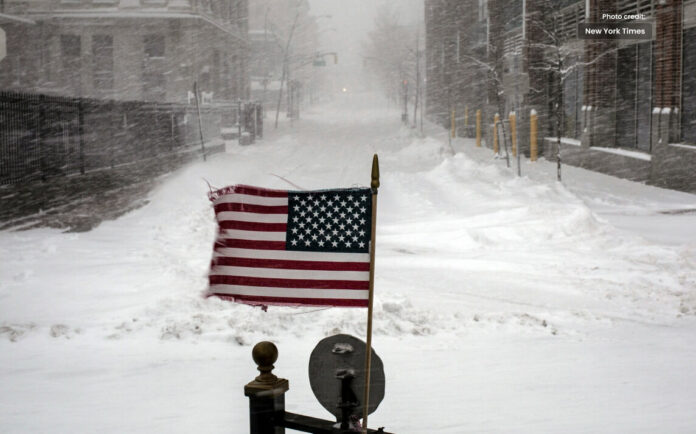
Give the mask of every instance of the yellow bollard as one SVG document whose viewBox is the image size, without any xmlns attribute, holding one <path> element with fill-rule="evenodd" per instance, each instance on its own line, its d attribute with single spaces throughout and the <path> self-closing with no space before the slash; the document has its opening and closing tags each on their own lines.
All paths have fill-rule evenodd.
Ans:
<svg viewBox="0 0 696 434">
<path fill-rule="evenodd" d="M 464 119 L 464 125 L 465 129 L 468 128 L 468 106 L 465 106 Z"/>
<path fill-rule="evenodd" d="M 453 108 L 451 112 L 451 137 L 454 138 L 456 137 L 456 109 Z"/>
<path fill-rule="evenodd" d="M 498 136 L 497 131 L 497 127 L 499 120 L 499 115 L 495 114 L 494 118 L 493 129 L 493 149 L 495 154 L 499 154 Z"/>
<path fill-rule="evenodd" d="M 537 123 L 538 123 L 536 111 L 531 109 L 530 120 L 530 161 L 536 161 L 538 152 L 537 137 Z"/>
<path fill-rule="evenodd" d="M 512 148 L 512 152 L 513 156 L 517 157 L 517 148 L 516 125 L 516 116 L 515 112 L 511 112 L 509 115 L 510 132 L 511 138 Z"/>
<path fill-rule="evenodd" d="M 477 147 L 481 147 L 481 111 L 479 108 L 476 112 L 476 145 Z"/>
</svg>

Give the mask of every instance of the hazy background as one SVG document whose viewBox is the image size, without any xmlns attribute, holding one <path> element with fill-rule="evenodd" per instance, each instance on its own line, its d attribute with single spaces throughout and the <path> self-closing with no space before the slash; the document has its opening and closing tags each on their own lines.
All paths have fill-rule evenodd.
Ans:
<svg viewBox="0 0 696 434">
<path fill-rule="evenodd" d="M 339 61 L 334 78 L 339 85 L 355 88 L 364 85 L 369 78 L 363 76 L 362 46 L 369 33 L 375 26 L 375 19 L 380 8 L 389 7 L 398 13 L 401 23 L 406 24 L 423 21 L 423 0 L 310 0 L 310 13 L 315 16 L 330 15 L 332 17 L 319 19 L 319 32 L 322 50 L 338 52 Z"/>
</svg>

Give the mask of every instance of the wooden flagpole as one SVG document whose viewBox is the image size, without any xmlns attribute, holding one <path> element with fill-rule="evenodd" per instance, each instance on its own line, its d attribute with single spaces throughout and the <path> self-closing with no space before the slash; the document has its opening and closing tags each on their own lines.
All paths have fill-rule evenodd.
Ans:
<svg viewBox="0 0 696 434">
<path fill-rule="evenodd" d="M 374 154 L 373 158 L 371 179 L 372 201 L 372 212 L 371 231 L 370 252 L 369 293 L 367 327 L 367 345 L 365 367 L 365 383 L 363 404 L 363 432 L 367 434 L 368 418 L 369 398 L 371 359 L 372 322 L 374 291 L 375 257 L 376 223 L 377 209 L 377 195 L 380 184 L 379 177 L 379 168 L 378 155 Z"/>
</svg>

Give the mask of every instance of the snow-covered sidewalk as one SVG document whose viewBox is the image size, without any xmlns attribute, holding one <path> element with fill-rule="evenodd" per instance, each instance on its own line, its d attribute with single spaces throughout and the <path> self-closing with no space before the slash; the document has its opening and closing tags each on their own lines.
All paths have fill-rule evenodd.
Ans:
<svg viewBox="0 0 696 434">
<path fill-rule="evenodd" d="M 526 163 L 519 179 L 488 151 L 456 139 L 453 149 L 437 130 L 421 139 L 399 126 L 399 114 L 360 94 L 308 112 L 300 122 L 269 131 L 265 140 L 248 147 L 229 146 L 228 152 L 180 169 L 150 194 L 148 205 L 82 234 L 43 229 L 0 234 L 0 432 L 207 432 L 248 432 L 248 406 L 241 388 L 256 375 L 250 347 L 259 340 L 273 340 L 281 350 L 275 373 L 290 380 L 287 410 L 329 418 L 310 392 L 306 369 L 311 349 L 323 337 L 340 331 L 364 337 L 364 309 L 255 308 L 202 298 L 215 230 L 206 181 L 215 186 L 242 183 L 281 188 L 325 188 L 368 184 L 372 154 L 378 151 L 381 161 L 374 348 L 386 365 L 387 396 L 369 423 L 399 433 L 524 432 L 690 432 L 696 424 L 696 333 L 696 241 L 664 225 L 665 211 L 695 207 L 696 196 L 662 190 L 569 168 L 566 186 L 553 182 L 553 165 L 546 162 Z M 684 213 L 684 225 L 694 227 L 696 215 Z M 635 216 L 633 225 L 621 216 Z"/>
</svg>

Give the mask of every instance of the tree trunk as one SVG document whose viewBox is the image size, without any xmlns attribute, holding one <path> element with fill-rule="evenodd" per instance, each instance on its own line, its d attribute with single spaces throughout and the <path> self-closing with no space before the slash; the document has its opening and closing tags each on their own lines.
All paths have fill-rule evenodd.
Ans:
<svg viewBox="0 0 696 434">
<path fill-rule="evenodd" d="M 557 144 L 556 149 L 557 171 L 557 181 L 562 182 L 561 169 L 561 139 L 563 132 L 564 117 L 563 96 L 563 91 L 562 62 L 559 60 L 557 87 L 557 117 Z"/>
</svg>

